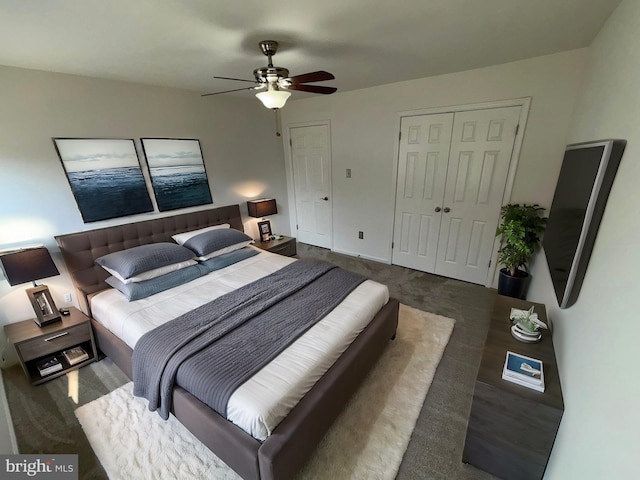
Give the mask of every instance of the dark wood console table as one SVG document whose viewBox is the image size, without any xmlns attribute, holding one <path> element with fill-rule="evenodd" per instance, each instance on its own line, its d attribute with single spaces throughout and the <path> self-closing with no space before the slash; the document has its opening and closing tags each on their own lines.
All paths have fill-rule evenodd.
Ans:
<svg viewBox="0 0 640 480">
<path fill-rule="evenodd" d="M 476 382 L 463 453 L 463 461 L 505 479 L 542 479 L 564 409 L 561 388 L 551 335 L 546 331 L 540 343 L 528 344 L 518 341 L 510 335 L 510 308 L 529 309 L 532 304 L 540 319 L 547 323 L 546 311 L 544 305 L 498 295 L 496 300 Z M 539 392 L 502 379 L 502 372 L 507 350 L 541 360 L 543 364 L 545 380 L 545 392 Z"/>
</svg>

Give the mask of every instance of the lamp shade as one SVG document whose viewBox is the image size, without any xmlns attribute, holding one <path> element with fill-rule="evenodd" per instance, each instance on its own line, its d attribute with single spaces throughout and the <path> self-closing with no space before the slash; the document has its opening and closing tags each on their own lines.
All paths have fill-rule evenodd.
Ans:
<svg viewBox="0 0 640 480">
<path fill-rule="evenodd" d="M 277 207 L 275 199 L 258 199 L 256 200 L 248 201 L 247 204 L 249 215 L 256 218 L 259 218 L 270 215 L 277 214 Z"/>
<path fill-rule="evenodd" d="M 10 285 L 17 285 L 53 276 L 59 275 L 59 272 L 52 259 L 48 251 L 45 247 L 36 247 L 7 253 L 0 256 L 0 261 L 6 278 Z"/>
<path fill-rule="evenodd" d="M 257 93 L 256 96 L 263 104 L 266 108 L 275 109 L 282 108 L 291 94 L 290 92 L 279 90 L 271 90 L 263 92 Z"/>
</svg>

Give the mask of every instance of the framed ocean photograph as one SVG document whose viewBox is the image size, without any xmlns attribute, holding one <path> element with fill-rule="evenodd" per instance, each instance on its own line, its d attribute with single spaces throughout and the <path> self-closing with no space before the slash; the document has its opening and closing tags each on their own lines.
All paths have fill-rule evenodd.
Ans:
<svg viewBox="0 0 640 480">
<path fill-rule="evenodd" d="M 102 139 L 52 138 L 82 217 L 85 223 L 149 212 L 153 211 L 153 205 L 143 175 L 133 139 Z"/>
<path fill-rule="evenodd" d="M 165 211 L 213 203 L 199 140 L 195 139 L 141 138 L 142 144 L 148 167 L 159 211 Z"/>
</svg>

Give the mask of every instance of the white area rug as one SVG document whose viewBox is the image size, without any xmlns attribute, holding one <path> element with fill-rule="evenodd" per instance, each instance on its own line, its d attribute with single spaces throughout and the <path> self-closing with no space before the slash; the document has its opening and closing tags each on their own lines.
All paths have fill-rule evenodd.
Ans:
<svg viewBox="0 0 640 480">
<path fill-rule="evenodd" d="M 310 460 L 300 473 L 298 478 L 313 479 L 391 479 L 395 477 L 438 364 L 453 329 L 454 320 L 420 311 L 401 304 L 397 338 L 389 344 L 381 358 L 329 431 Z M 158 415 L 147 410 L 146 401 L 131 395 L 132 384 L 130 383 L 104 396 L 77 409 L 76 414 L 95 452 L 111 480 L 126 479 L 237 479 L 241 478 L 221 461 L 172 416 L 164 423 Z"/>
</svg>

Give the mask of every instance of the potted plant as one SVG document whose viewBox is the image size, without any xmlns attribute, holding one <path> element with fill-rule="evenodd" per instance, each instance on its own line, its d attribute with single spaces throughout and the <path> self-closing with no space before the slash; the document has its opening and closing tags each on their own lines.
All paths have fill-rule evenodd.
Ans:
<svg viewBox="0 0 640 480">
<path fill-rule="evenodd" d="M 502 235 L 502 245 L 498 254 L 498 262 L 505 266 L 500 271 L 498 290 L 499 294 L 517 298 L 524 299 L 529 280 L 529 274 L 527 270 L 527 263 L 540 244 L 540 236 L 546 228 L 547 218 L 542 216 L 544 209 L 537 204 L 530 205 L 522 204 L 508 204 L 501 207 L 501 216 L 502 222 L 495 235 Z"/>
</svg>

